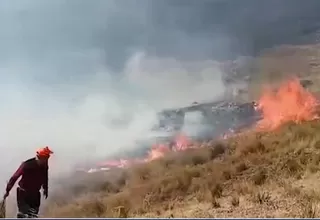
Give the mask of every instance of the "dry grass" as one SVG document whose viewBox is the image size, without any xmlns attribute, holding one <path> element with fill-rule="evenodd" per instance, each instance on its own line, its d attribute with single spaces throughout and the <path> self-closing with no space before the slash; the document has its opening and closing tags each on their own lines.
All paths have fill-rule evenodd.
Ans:
<svg viewBox="0 0 320 220">
<path fill-rule="evenodd" d="M 235 207 L 238 207 L 240 203 L 239 197 L 235 196 L 233 196 L 231 201 L 231 205 Z"/>
<path fill-rule="evenodd" d="M 254 195 L 253 200 L 253 201 L 260 204 L 267 203 L 270 201 L 271 197 L 271 195 L 267 192 L 258 192 Z"/>
<path fill-rule="evenodd" d="M 309 202 L 306 204 L 305 204 L 302 210 L 301 218 L 316 218 L 316 209 L 313 203 Z"/>
<path fill-rule="evenodd" d="M 47 217 L 147 217 L 203 217 L 219 218 L 226 217 L 299 217 L 310 218 L 319 217 L 317 211 L 320 204 L 320 189 L 317 184 L 320 179 L 319 167 L 320 161 L 320 121 L 313 121 L 298 125 L 290 123 L 271 133 L 247 133 L 220 143 L 201 143 L 208 147 L 174 154 L 151 163 L 134 167 L 120 174 L 110 173 L 100 176 L 96 182 L 92 184 L 92 176 L 88 175 L 89 180 L 79 180 L 79 184 L 68 189 L 69 194 L 64 190 L 62 195 L 54 197 L 45 213 Z M 276 82 L 293 74 L 312 81 L 309 86 L 312 91 L 318 91 L 320 80 L 319 74 L 320 61 L 317 57 L 320 44 L 310 46 L 284 47 L 267 51 L 254 62 L 252 68 L 256 73 L 252 79 L 249 88 L 249 96 L 243 100 L 257 99 L 262 85 L 266 82 L 271 83 L 277 86 Z"/>
<path fill-rule="evenodd" d="M 290 180 L 291 184 L 303 180 L 307 174 L 317 175 L 319 161 L 320 121 L 313 121 L 299 125 L 289 124 L 272 133 L 253 133 L 231 139 L 223 143 L 213 143 L 208 147 L 189 151 L 174 155 L 143 165 L 138 166 L 126 171 L 127 175 L 121 175 L 118 180 L 113 179 L 112 183 L 106 181 L 95 188 L 95 193 L 81 194 L 76 197 L 66 205 L 53 204 L 46 212 L 46 216 L 55 217 L 145 217 L 151 216 L 171 217 L 206 217 L 210 216 L 249 217 L 268 217 L 267 210 L 264 214 L 254 211 L 259 207 L 266 210 L 275 209 L 275 217 L 316 216 L 315 206 L 320 200 L 319 193 L 309 193 L 304 189 L 294 189 L 286 184 L 284 180 Z M 312 207 L 302 205 L 306 198 L 313 200 Z M 193 211 L 185 212 L 191 205 L 199 204 Z M 209 214 L 204 214 L 206 209 Z M 296 205 L 292 206 L 293 201 Z"/>
</svg>

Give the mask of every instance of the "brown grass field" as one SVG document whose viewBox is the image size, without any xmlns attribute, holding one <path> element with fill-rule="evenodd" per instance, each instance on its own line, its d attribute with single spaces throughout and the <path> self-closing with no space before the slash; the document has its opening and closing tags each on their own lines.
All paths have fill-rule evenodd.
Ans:
<svg viewBox="0 0 320 220">
<path fill-rule="evenodd" d="M 320 180 L 320 120 L 314 120 L 298 124 L 288 123 L 271 132 L 263 132 L 251 131 L 221 142 L 214 142 L 200 143 L 203 147 L 182 152 L 171 154 L 161 159 L 120 172 L 105 174 L 99 174 L 100 181 L 89 183 L 95 176 L 87 176 L 81 181 L 82 185 L 73 186 L 64 192 L 64 196 L 52 198 L 45 211 L 45 217 L 192 217 L 298 217 L 311 218 L 320 216 L 320 188 L 318 184 Z M 291 71 L 296 70 L 298 75 L 305 73 L 302 77 L 311 78 L 316 83 L 318 79 L 317 66 L 310 57 L 303 63 L 293 62 L 301 68 L 288 67 L 290 59 L 299 59 L 296 50 L 289 53 L 274 51 L 272 56 L 263 55 L 261 59 L 267 67 L 263 68 L 266 73 L 263 78 L 255 79 L 259 81 L 272 80 L 271 73 Z M 303 60 L 306 56 L 317 57 L 313 50 L 309 50 L 302 55 Z M 281 66 L 289 69 L 284 71 Z M 317 91 L 317 86 L 312 87 Z"/>
<path fill-rule="evenodd" d="M 66 203 L 51 204 L 45 215 L 51 217 L 317 217 L 320 200 L 320 189 L 318 185 L 320 178 L 320 121 L 305 122 L 301 125 L 287 124 L 278 130 L 271 133 L 257 133 L 245 134 L 222 143 L 206 143 L 206 147 L 166 157 L 148 164 L 132 168 L 118 177 L 95 186 L 95 192 L 87 192 Z"/>
</svg>

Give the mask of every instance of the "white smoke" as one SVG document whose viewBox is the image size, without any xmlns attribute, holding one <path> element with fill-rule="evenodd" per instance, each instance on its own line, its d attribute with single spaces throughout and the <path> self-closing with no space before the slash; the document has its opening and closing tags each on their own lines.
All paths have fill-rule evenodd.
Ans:
<svg viewBox="0 0 320 220">
<path fill-rule="evenodd" d="M 0 36 L 0 123 L 0 145 L 4 156 L 0 163 L 0 182 L 4 184 L 22 161 L 34 156 L 36 149 L 49 144 L 55 154 L 50 161 L 50 175 L 57 176 L 73 168 L 73 165 L 97 158 L 103 158 L 113 153 L 136 147 L 134 141 L 144 137 L 156 120 L 155 115 L 161 109 L 189 105 L 195 101 L 213 100 L 221 96 L 224 90 L 219 65 L 213 60 L 183 61 L 173 57 L 152 55 L 144 50 L 144 46 L 138 44 L 134 47 L 123 48 L 122 37 L 128 35 L 135 37 L 132 28 L 147 24 L 146 14 L 130 10 L 123 3 L 100 1 L 95 2 L 58 0 L 47 4 L 41 1 L 14 1 L 0 3 L 0 25 L 2 29 Z M 191 40 L 202 45 L 209 41 L 197 37 Z M 111 53 L 103 47 L 104 43 L 111 45 L 116 44 Z M 114 31 L 121 27 L 124 32 L 114 36 Z M 118 53 L 120 49 L 131 52 L 125 56 Z M 124 61 L 120 68 L 113 67 L 122 60 Z M 146 9 L 130 5 L 135 10 L 144 10 Z M 177 36 L 184 37 L 180 32 Z"/>
<path fill-rule="evenodd" d="M 235 51 L 255 52 L 265 46 L 280 42 L 298 32 L 296 22 L 300 17 L 307 18 L 300 24 L 309 24 L 319 16 L 317 3 L 281 3 L 249 4 L 242 8 L 244 3 L 232 3 L 225 1 L 180 1 L 141 0 L 137 1 L 117 0 L 57 0 L 51 1 L 33 0 L 0 1 L 0 123 L 0 144 L 3 154 L 0 164 L 0 181 L 4 186 L 6 181 L 22 161 L 34 155 L 36 149 L 48 144 L 55 153 L 50 162 L 52 176 L 58 176 L 73 168 L 73 164 L 80 163 L 93 159 L 102 158 L 115 152 L 134 148 L 133 142 L 145 136 L 156 119 L 154 113 L 165 108 L 177 107 L 219 98 L 224 91 L 219 65 L 210 57 L 227 57 Z M 305 14 L 318 16 L 302 16 Z"/>
<path fill-rule="evenodd" d="M 52 159 L 52 172 L 66 171 L 68 167 L 77 162 L 109 155 L 113 153 L 134 147 L 134 141 L 145 136 L 155 121 L 155 113 L 165 108 L 188 105 L 195 101 L 213 100 L 221 95 L 223 91 L 223 86 L 220 80 L 220 72 L 214 62 L 208 61 L 186 64 L 173 59 L 161 59 L 154 57 L 142 56 L 138 53 L 128 61 L 122 78 L 118 79 L 106 70 L 98 73 L 92 80 L 74 85 L 60 86 L 50 85 L 45 87 L 36 83 L 31 84 L 22 82 L 16 78 L 8 81 L 2 88 L 0 116 L 2 137 L 1 142 L 7 156 L 5 160 L 2 160 L 3 165 L 10 164 L 10 168 L 3 171 L 13 171 L 21 160 L 32 156 L 37 147 L 47 145 L 51 146 L 55 153 Z M 119 122 L 125 123 L 120 127 Z"/>
</svg>

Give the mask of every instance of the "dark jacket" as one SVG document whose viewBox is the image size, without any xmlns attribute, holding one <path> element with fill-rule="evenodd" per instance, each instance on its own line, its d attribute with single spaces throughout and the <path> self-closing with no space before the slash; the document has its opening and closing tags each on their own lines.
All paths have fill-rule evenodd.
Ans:
<svg viewBox="0 0 320 220">
<path fill-rule="evenodd" d="M 33 192 L 40 191 L 41 187 L 45 190 L 43 191 L 48 191 L 48 165 L 39 165 L 36 160 L 36 158 L 32 158 L 23 162 L 17 170 L 10 179 L 7 185 L 6 190 L 7 192 L 11 192 L 10 191 L 20 176 L 22 176 L 22 177 L 18 184 L 20 188 L 21 188 L 26 191 Z"/>
</svg>

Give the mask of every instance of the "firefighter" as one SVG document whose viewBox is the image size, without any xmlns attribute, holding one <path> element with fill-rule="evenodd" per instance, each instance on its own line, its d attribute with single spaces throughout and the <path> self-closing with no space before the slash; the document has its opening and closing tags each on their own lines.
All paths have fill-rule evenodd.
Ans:
<svg viewBox="0 0 320 220">
<path fill-rule="evenodd" d="M 3 195 L 5 200 L 9 195 L 10 190 L 11 190 L 15 183 L 21 175 L 21 179 L 18 184 L 17 191 L 17 203 L 18 209 L 17 218 L 28 218 L 37 217 L 39 210 L 41 198 L 40 189 L 43 188 L 43 195 L 46 200 L 48 196 L 48 160 L 52 152 L 47 145 L 46 147 L 39 149 L 36 153 L 36 157 L 24 161 L 10 179 L 7 185 L 5 194 Z"/>
</svg>

